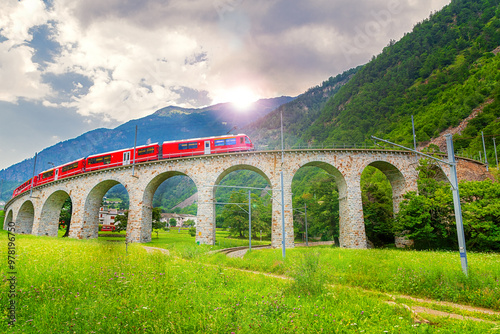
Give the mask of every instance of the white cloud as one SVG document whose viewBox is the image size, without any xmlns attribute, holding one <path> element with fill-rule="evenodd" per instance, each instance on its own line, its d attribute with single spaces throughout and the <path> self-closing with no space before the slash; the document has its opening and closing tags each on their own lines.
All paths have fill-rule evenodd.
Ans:
<svg viewBox="0 0 500 334">
<path fill-rule="evenodd" d="M 24 124 L 28 130 L 21 133 L 14 127 L 4 127 L 0 134 L 0 142 L 14 151 L 4 153 L 0 169 L 32 155 L 32 150 L 41 150 L 58 138 L 67 139 L 99 126 L 115 126 L 124 121 L 143 116 L 170 104 L 186 107 L 197 106 L 211 101 L 222 102 L 236 95 L 231 91 L 238 88 L 263 97 L 298 94 L 347 69 L 367 62 L 393 39 L 398 39 L 431 12 L 439 9 L 451 0 L 313 0 L 307 1 L 299 0 L 141 0 L 51 0 L 48 7 L 40 0 L 3 0 L 0 15 L 0 108 L 3 124 Z M 42 32 L 49 41 L 41 52 L 34 48 L 47 41 L 36 40 L 34 31 Z M 43 59 L 44 64 L 37 64 L 34 59 Z M 48 24 L 48 29 L 35 29 Z"/>
<path fill-rule="evenodd" d="M 122 121 L 143 116 L 169 104 L 191 107 L 192 100 L 183 101 L 178 92 L 179 87 L 187 87 L 196 91 L 207 91 L 210 97 L 217 100 L 224 95 L 224 91 L 241 85 L 264 97 L 286 94 L 295 95 L 337 73 L 367 61 L 384 47 L 391 38 L 398 38 L 431 11 L 441 7 L 450 0 L 424 0 L 416 4 L 414 0 L 361 1 L 355 6 L 348 0 L 331 1 L 315 0 L 310 2 L 275 0 L 271 1 L 217 0 L 172 1 L 148 0 L 142 2 L 109 0 L 54 0 L 50 9 L 46 9 L 41 0 L 8 1 L 0 17 L 2 33 L 8 40 L 0 44 L 0 63 L 9 65 L 0 67 L 1 78 L 12 78 L 11 83 L 4 79 L 0 84 L 0 100 L 14 102 L 21 97 L 40 100 L 44 105 L 72 108 L 82 115 L 104 115 L 108 118 Z M 53 61 L 42 70 L 30 60 L 34 51 L 24 44 L 31 39 L 30 27 L 53 22 L 52 39 L 60 45 L 59 53 L 52 57 Z M 67 95 L 55 95 L 43 80 L 43 74 L 62 75 L 74 73 L 87 77 L 89 81 L 86 88 L 79 82 L 68 83 Z"/>
<path fill-rule="evenodd" d="M 30 28 L 45 23 L 48 16 L 44 9 L 44 5 L 42 1 L 32 0 L 21 1 L 10 0 L 2 2 L 2 9 L 0 12 L 0 33 L 6 40 L 0 43 L 0 84 L 0 101 L 16 103 L 19 98 L 32 99 L 39 99 L 51 94 L 50 87 L 41 82 L 42 73 L 36 64 L 31 61 L 35 50 L 25 44 L 33 38 L 29 32 Z"/>
<path fill-rule="evenodd" d="M 45 6 L 42 0 L 25 0 L 21 1 L 15 0 L 2 0 L 2 9 L 0 12 L 0 30 L 2 35 L 8 39 L 14 44 L 21 44 L 26 41 L 30 41 L 32 37 L 29 32 L 29 29 L 35 26 L 43 24 L 46 22 L 49 16 L 45 10 Z"/>
<path fill-rule="evenodd" d="M 44 100 L 42 103 L 43 106 L 48 107 L 56 108 L 61 107 L 58 104 L 50 102 L 51 101 Z"/>
<path fill-rule="evenodd" d="M 111 20 L 100 22 L 95 22 L 85 30 L 80 32 L 78 41 L 68 41 L 64 31 L 78 31 L 77 22 L 66 20 L 57 27 L 61 34 L 58 42 L 63 43 L 64 52 L 55 58 L 55 62 L 49 66 L 47 70 L 58 74 L 73 72 L 87 76 L 93 83 L 86 96 L 76 97 L 71 101 L 61 103 L 65 106 L 77 108 L 78 112 L 84 115 L 100 113 L 121 121 L 150 114 L 157 109 L 169 104 L 176 104 L 179 95 L 172 91 L 172 87 L 183 86 L 199 89 L 204 87 L 203 75 L 207 67 L 206 62 L 190 64 L 185 61 L 203 50 L 196 41 L 185 34 L 166 28 L 151 31 L 142 29 L 119 20 Z M 113 32 L 111 37 L 107 32 Z"/>
<path fill-rule="evenodd" d="M 25 45 L 16 46 L 9 41 L 0 42 L 0 79 L 0 101 L 16 103 L 19 98 L 32 99 L 40 99 L 50 95 L 51 91 L 49 86 L 41 82 L 41 72 L 31 60 L 33 53 L 33 49 Z"/>
</svg>

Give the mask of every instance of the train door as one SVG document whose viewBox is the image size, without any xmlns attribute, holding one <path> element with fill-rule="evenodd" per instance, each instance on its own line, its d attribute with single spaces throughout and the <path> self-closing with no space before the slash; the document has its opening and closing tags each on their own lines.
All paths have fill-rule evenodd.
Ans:
<svg viewBox="0 0 500 334">
<path fill-rule="evenodd" d="M 55 171 L 55 175 L 54 180 L 58 180 L 58 176 L 59 168 L 56 168 Z"/>
<path fill-rule="evenodd" d="M 130 151 L 127 151 L 123 153 L 123 165 L 127 165 L 130 164 Z"/>
<path fill-rule="evenodd" d="M 204 154 L 209 154 L 211 153 L 210 146 L 210 141 L 205 141 L 204 143 L 205 151 L 204 149 Z"/>
</svg>

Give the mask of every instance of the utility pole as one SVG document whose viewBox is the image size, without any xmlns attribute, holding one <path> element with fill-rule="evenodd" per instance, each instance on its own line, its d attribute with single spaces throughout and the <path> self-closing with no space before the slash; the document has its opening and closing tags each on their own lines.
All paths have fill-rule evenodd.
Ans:
<svg viewBox="0 0 500 334">
<path fill-rule="evenodd" d="M 137 136 L 137 132 L 138 128 L 136 124 L 135 131 L 135 137 L 134 144 L 133 157 L 133 161 L 132 176 L 136 176 L 134 175 L 135 169 L 136 158 L 136 154 Z"/>
<path fill-rule="evenodd" d="M 467 277 L 468 273 L 468 268 L 464 234 L 462 216 L 457 177 L 455 157 L 453 147 L 453 140 L 451 134 L 445 135 L 446 139 L 448 156 L 448 161 L 445 161 L 400 145 L 372 136 L 371 138 L 399 147 L 445 164 L 450 165 L 450 172 L 451 176 L 450 181 L 452 189 L 454 206 L 456 223 L 457 233 L 462 269 L 463 272 Z"/>
<path fill-rule="evenodd" d="M 487 155 L 485 147 L 485 144 L 483 130 L 481 133 L 482 137 L 483 148 L 484 154 L 484 156 L 486 167 L 487 172 L 489 170 L 488 167 Z"/>
<path fill-rule="evenodd" d="M 283 114 L 281 110 L 281 170 L 280 174 L 281 184 L 281 205 L 282 227 L 282 255 L 284 259 L 286 256 L 286 238 L 285 223 L 285 219 L 284 214 L 285 216 L 284 203 L 284 183 L 283 170 L 284 160 L 283 127 Z"/>
<path fill-rule="evenodd" d="M 414 146 L 414 150 L 417 151 L 416 140 L 415 129 L 413 115 L 411 117 L 412 123 L 413 141 Z M 416 164 L 418 164 L 418 154 L 415 154 Z M 417 187 L 417 195 L 419 195 L 419 192 Z"/>
<path fill-rule="evenodd" d="M 33 185 L 34 187 L 33 182 L 33 181 L 35 174 L 37 158 L 37 153 L 35 153 L 33 169 L 33 172 L 32 177 L 30 181 L 31 185 L 30 190 L 30 198 L 32 197 Z"/>
<path fill-rule="evenodd" d="M 496 147 L 495 138 L 493 138 L 494 148 L 495 157 L 496 163 L 497 169 L 498 167 L 498 160 Z"/>
<path fill-rule="evenodd" d="M 457 174 L 455 157 L 454 153 L 452 135 L 450 134 L 445 135 L 446 139 L 447 147 L 448 158 L 450 167 L 450 172 L 451 176 L 450 181 L 452 185 L 452 189 L 457 232 L 459 247 L 460 256 L 463 272 L 468 276 L 468 269 L 466 251 L 465 237 L 464 233 L 460 200 Z"/>
<path fill-rule="evenodd" d="M 306 245 L 308 248 L 308 231 L 307 214 L 307 204 L 305 204 L 305 225 L 306 241 Z"/>
<path fill-rule="evenodd" d="M 248 205 L 249 223 L 249 251 L 251 251 L 251 240 L 252 236 L 251 225 L 251 190 L 248 190 Z"/>
<path fill-rule="evenodd" d="M 415 131 L 414 122 L 413 115 L 411 116 L 412 126 L 413 138 L 414 148 L 415 152 L 417 150 L 416 143 L 416 138 Z"/>
</svg>

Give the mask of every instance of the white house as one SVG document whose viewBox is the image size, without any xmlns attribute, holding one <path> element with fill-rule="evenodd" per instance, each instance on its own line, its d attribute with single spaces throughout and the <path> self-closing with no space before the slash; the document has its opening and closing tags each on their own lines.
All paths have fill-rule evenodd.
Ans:
<svg viewBox="0 0 500 334">
<path fill-rule="evenodd" d="M 100 207 L 99 214 L 99 224 L 100 224 L 104 225 L 102 226 L 109 225 L 113 226 L 115 222 L 115 218 L 117 215 L 124 214 L 124 210 L 120 210 L 109 208 L 106 206 L 102 207 Z"/>
<path fill-rule="evenodd" d="M 162 212 L 160 221 L 165 222 L 168 224 L 171 218 L 175 219 L 176 221 L 176 227 L 181 227 L 189 220 L 193 220 L 195 224 L 194 226 L 196 226 L 197 222 L 197 217 L 193 215 L 189 214 L 185 214 L 167 213 L 163 213 Z"/>
</svg>

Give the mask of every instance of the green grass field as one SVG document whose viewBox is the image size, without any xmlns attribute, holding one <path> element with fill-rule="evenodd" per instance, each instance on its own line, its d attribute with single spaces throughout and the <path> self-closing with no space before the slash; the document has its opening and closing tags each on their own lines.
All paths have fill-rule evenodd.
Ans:
<svg viewBox="0 0 500 334">
<path fill-rule="evenodd" d="M 437 303 L 440 299 L 499 310 L 500 288 L 500 256 L 496 254 L 469 254 L 470 274 L 467 278 L 461 272 L 458 254 L 447 252 L 423 252 L 388 250 L 352 250 L 328 247 L 317 247 L 288 249 L 286 259 L 282 258 L 281 249 L 255 250 L 237 259 L 207 252 L 223 246 L 198 246 L 186 231 L 171 230 L 153 236 L 152 243 L 125 245 L 124 238 L 110 237 L 88 240 L 17 235 L 15 240 L 16 262 L 16 326 L 8 326 L 9 278 L 6 255 L 1 267 L 2 283 L 1 304 L 3 308 L 0 332 L 15 333 L 279 333 L 499 333 L 500 314 L 484 314 Z M 416 305 L 482 319 L 487 321 L 459 320 L 427 314 L 417 316 L 405 307 Z M 388 296 L 387 292 L 432 299 L 424 302 Z M 169 257 L 159 252 L 147 253 L 143 245 L 169 249 Z M 7 234 L 4 230 L 0 235 L 5 253 L 8 246 Z M 244 271 L 240 269 L 284 275 L 280 278 Z M 222 232 L 217 232 L 219 240 L 229 242 Z M 119 242 L 107 241 L 111 239 L 123 239 Z M 242 239 L 230 241 L 245 243 Z M 431 323 L 421 322 L 423 317 Z"/>
</svg>

